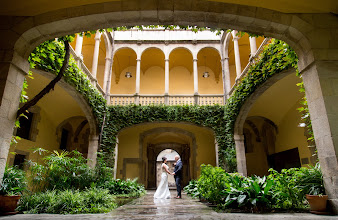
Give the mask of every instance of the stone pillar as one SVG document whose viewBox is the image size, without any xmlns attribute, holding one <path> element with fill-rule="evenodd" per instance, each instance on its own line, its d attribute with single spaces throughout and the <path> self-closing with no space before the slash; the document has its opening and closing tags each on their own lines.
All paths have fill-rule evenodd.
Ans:
<svg viewBox="0 0 338 220">
<path fill-rule="evenodd" d="M 97 31 L 96 35 L 95 36 L 95 43 L 93 57 L 92 67 L 92 71 L 91 72 L 94 78 L 96 78 L 97 72 L 98 63 L 99 53 L 99 48 L 100 44 L 101 34 Z"/>
<path fill-rule="evenodd" d="M 249 37 L 250 47 L 251 54 L 250 57 L 254 56 L 256 53 L 257 52 L 256 39 L 255 37 Z"/>
<path fill-rule="evenodd" d="M 302 76 L 306 93 L 311 120 L 320 164 L 323 175 L 324 182 L 326 193 L 329 197 L 329 204 L 337 215 L 338 211 L 338 143 L 338 75 L 338 61 L 316 61 L 302 71 Z"/>
<path fill-rule="evenodd" d="M 223 83 L 224 101 L 224 105 L 229 95 L 229 93 L 231 89 L 230 75 L 229 62 L 229 58 L 227 57 L 222 59 L 222 75 Z"/>
<path fill-rule="evenodd" d="M 14 126 L 16 118 L 16 114 L 19 106 L 19 102 L 23 84 L 24 76 L 28 73 L 29 69 L 29 64 L 26 59 L 21 57 L 12 51 L 6 51 L 1 58 L 0 63 L 0 183 L 3 176 L 6 163 L 9 151 L 11 139 L 13 135 Z"/>
<path fill-rule="evenodd" d="M 247 176 L 247 170 L 246 159 L 245 150 L 244 139 L 244 135 L 234 135 L 234 137 L 236 148 L 236 152 L 237 168 L 237 172 L 244 176 Z"/>
<path fill-rule="evenodd" d="M 165 97 L 165 104 L 168 105 L 169 103 L 169 59 L 165 59 L 165 92 L 164 97 L 165 95 L 164 99 Z"/>
<path fill-rule="evenodd" d="M 75 52 L 77 56 L 82 58 L 82 50 L 83 40 L 83 36 L 80 36 L 80 34 L 78 34 L 76 40 Z"/>
<path fill-rule="evenodd" d="M 165 59 L 165 95 L 168 95 L 169 93 L 169 59 Z"/>
<path fill-rule="evenodd" d="M 103 84 L 103 88 L 102 88 L 105 93 L 106 93 L 108 84 L 108 78 L 110 73 L 111 63 L 112 61 L 110 57 L 106 57 L 105 60 L 105 66 L 104 75 Z"/>
<path fill-rule="evenodd" d="M 193 69 L 194 85 L 194 96 L 195 104 L 198 104 L 198 70 L 197 61 L 198 61 L 197 59 L 193 59 Z"/>
<path fill-rule="evenodd" d="M 236 72 L 237 78 L 239 78 L 241 74 L 242 70 L 241 69 L 241 64 L 240 57 L 239 46 L 238 42 L 239 38 L 237 35 L 236 37 L 237 31 L 233 31 L 234 34 L 233 35 L 234 48 L 235 60 Z"/>
<path fill-rule="evenodd" d="M 136 62 L 137 60 L 136 71 L 136 86 L 135 93 L 138 94 L 140 93 L 140 80 L 141 64 L 141 59 L 137 59 Z"/>
<path fill-rule="evenodd" d="M 98 146 L 99 136 L 97 135 L 90 135 L 89 139 L 88 154 L 87 159 L 89 159 L 88 164 L 90 167 L 94 168 L 96 164 L 97 160 L 96 161 L 97 157 Z"/>
</svg>

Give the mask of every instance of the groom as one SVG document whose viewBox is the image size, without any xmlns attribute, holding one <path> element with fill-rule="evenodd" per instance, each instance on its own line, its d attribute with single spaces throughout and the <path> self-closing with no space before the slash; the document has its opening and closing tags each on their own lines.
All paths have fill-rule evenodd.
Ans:
<svg viewBox="0 0 338 220">
<path fill-rule="evenodd" d="M 175 158 L 176 163 L 175 168 L 173 174 L 175 179 L 177 190 L 177 197 L 174 198 L 181 199 L 181 183 L 183 172 L 182 170 L 183 166 L 182 162 L 179 155 L 176 155 Z"/>
</svg>

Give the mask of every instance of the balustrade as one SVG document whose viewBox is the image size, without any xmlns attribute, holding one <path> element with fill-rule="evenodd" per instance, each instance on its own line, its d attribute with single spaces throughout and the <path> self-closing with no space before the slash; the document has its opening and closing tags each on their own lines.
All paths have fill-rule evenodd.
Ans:
<svg viewBox="0 0 338 220">
<path fill-rule="evenodd" d="M 125 94 L 127 95 L 110 95 L 110 104 L 113 105 L 123 105 L 136 104 L 136 99 L 138 96 L 139 100 L 139 104 L 142 105 L 165 105 L 166 103 L 166 99 L 168 99 L 167 103 L 169 104 L 167 105 L 193 105 L 196 103 L 195 100 L 195 96 L 193 95 L 167 95 L 169 96 L 161 95 L 138 95 L 140 96 L 133 95 L 129 95 Z M 224 99 L 223 95 L 198 95 L 198 100 L 197 104 L 200 105 L 213 105 L 217 104 L 222 105 L 224 104 Z"/>
</svg>

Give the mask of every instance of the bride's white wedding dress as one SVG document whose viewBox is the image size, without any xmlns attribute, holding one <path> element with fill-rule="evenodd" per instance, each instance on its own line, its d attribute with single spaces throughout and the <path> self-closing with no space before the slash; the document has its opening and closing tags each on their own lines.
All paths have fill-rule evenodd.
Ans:
<svg viewBox="0 0 338 220">
<path fill-rule="evenodd" d="M 161 180 L 159 185 L 154 195 L 154 198 L 157 199 L 170 199 L 170 193 L 168 183 L 168 175 L 164 167 L 165 165 L 168 169 L 168 167 L 164 162 L 161 167 Z"/>
</svg>

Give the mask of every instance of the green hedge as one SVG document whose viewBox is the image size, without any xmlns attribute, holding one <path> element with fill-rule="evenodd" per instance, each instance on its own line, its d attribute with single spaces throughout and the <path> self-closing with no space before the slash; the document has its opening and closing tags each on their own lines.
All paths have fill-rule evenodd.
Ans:
<svg viewBox="0 0 338 220">
<path fill-rule="evenodd" d="M 105 118 L 104 128 L 100 147 L 103 151 L 103 157 L 106 159 L 109 166 L 114 166 L 114 150 L 116 142 L 116 136 L 120 130 L 129 126 L 145 122 L 166 121 L 188 122 L 212 128 L 215 133 L 219 148 L 219 159 L 220 165 L 230 172 L 234 172 L 236 169 L 235 146 L 233 136 L 234 128 L 234 124 L 241 107 L 249 96 L 263 83 L 274 74 L 281 72 L 297 65 L 297 57 L 294 51 L 284 42 L 277 40 L 272 40 L 271 44 L 265 47 L 261 55 L 250 68 L 247 75 L 235 89 L 225 106 L 165 106 L 161 105 L 157 106 L 107 106 L 104 98 L 91 84 L 85 75 L 77 66 L 73 58 L 70 60 L 70 64 L 64 77 L 65 81 L 76 88 L 87 100 L 95 115 L 99 126 L 103 124 Z M 60 69 L 64 53 L 64 47 L 62 43 L 57 41 L 47 41 L 35 49 L 32 53 L 29 59 L 32 68 L 36 68 L 55 73 Z"/>
</svg>

